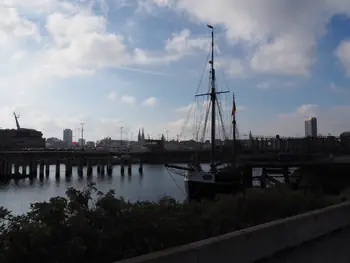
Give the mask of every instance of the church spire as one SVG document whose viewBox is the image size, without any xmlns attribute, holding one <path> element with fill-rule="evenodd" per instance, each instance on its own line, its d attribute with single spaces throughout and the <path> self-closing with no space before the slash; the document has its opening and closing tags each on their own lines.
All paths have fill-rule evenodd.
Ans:
<svg viewBox="0 0 350 263">
<path fill-rule="evenodd" d="M 145 139 L 144 130 L 144 128 L 142 128 L 142 133 L 141 138 L 142 136 L 142 141 L 146 140 Z"/>
<path fill-rule="evenodd" d="M 142 141 L 141 140 L 141 133 L 139 128 L 138 133 L 138 142 Z"/>
</svg>

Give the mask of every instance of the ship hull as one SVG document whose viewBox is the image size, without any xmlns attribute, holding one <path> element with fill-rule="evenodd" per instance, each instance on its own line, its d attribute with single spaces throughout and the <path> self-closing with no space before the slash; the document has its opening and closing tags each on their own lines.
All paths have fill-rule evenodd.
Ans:
<svg viewBox="0 0 350 263">
<path fill-rule="evenodd" d="M 187 194 L 188 201 L 206 199 L 213 200 L 217 194 L 236 194 L 242 190 L 242 184 L 240 180 L 236 177 L 234 172 L 222 173 L 215 175 L 209 172 L 199 171 L 189 172 L 185 178 L 185 186 Z"/>
<path fill-rule="evenodd" d="M 194 201 L 194 200 L 198 201 L 203 199 L 207 199 L 211 200 L 215 199 L 215 196 L 219 194 L 235 194 L 241 191 L 241 187 L 239 185 L 232 183 L 233 184 L 227 183 L 223 184 L 215 183 L 210 183 L 187 180 L 186 179 L 185 184 L 187 195 L 187 199 L 190 201 Z"/>
</svg>

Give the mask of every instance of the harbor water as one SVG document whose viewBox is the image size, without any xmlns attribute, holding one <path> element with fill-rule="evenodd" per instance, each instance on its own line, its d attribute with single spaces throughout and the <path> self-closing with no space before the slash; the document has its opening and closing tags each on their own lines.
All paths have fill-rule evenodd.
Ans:
<svg viewBox="0 0 350 263">
<path fill-rule="evenodd" d="M 5 184 L 0 184 L 0 205 L 10 210 L 16 214 L 21 214 L 28 211 L 31 203 L 42 201 L 48 201 L 51 197 L 60 196 L 65 196 L 66 188 L 73 187 L 82 191 L 90 182 L 94 182 L 99 191 L 106 192 L 113 189 L 117 197 L 121 197 L 132 202 L 137 201 L 155 201 L 162 197 L 167 196 L 171 197 L 181 202 L 186 199 L 186 195 L 183 177 L 179 175 L 171 173 L 162 165 L 144 165 L 142 175 L 138 171 L 138 165 L 132 165 L 132 174 L 128 175 L 127 170 L 123 176 L 120 173 L 120 166 L 114 166 L 112 176 L 105 175 L 103 176 L 97 174 L 97 167 L 93 167 L 93 175 L 89 178 L 86 177 L 87 172 L 85 167 L 83 172 L 84 176 L 79 178 L 77 171 L 77 167 L 73 167 L 72 175 L 69 179 L 65 177 L 65 166 L 61 165 L 60 169 L 61 173 L 58 180 L 55 176 L 55 165 L 50 166 L 50 173 L 48 177 L 46 176 L 40 180 L 38 176 L 35 180 L 24 179 L 17 181 L 12 180 Z M 209 169 L 208 165 L 204 165 L 203 169 Z"/>
</svg>

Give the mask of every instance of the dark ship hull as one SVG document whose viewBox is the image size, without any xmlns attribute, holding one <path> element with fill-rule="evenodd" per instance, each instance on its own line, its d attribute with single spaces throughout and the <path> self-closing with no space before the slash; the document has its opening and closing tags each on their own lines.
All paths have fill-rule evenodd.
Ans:
<svg viewBox="0 0 350 263">
<path fill-rule="evenodd" d="M 224 170 L 219 170 L 217 173 L 213 174 L 209 172 L 197 171 L 190 174 L 185 178 L 185 186 L 187 194 L 188 201 L 207 199 L 212 200 L 218 195 L 222 194 L 226 195 L 231 194 L 236 194 L 242 191 L 243 187 L 242 179 L 241 174 L 237 169 L 231 168 L 227 168 Z M 212 178 L 209 177 L 212 176 Z"/>
</svg>

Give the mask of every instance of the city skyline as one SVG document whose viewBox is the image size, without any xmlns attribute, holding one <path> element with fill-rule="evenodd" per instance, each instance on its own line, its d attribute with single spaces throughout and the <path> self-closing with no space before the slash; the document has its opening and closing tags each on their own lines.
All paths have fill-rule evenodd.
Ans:
<svg viewBox="0 0 350 263">
<path fill-rule="evenodd" d="M 214 2 L 210 0 L 146 0 L 101 0 L 71 1 L 45 0 L 29 1 L 19 0 L 0 5 L 0 33 L 0 52 L 3 60 L 0 73 L 0 127 L 5 128 L 14 128 L 13 110 L 21 115 L 20 121 L 21 127 L 33 128 L 43 131 L 45 137 L 61 137 L 63 129 L 70 127 L 74 132 L 84 122 L 84 139 L 93 140 L 108 137 L 119 138 L 122 126 L 124 134 L 134 133 L 133 137 L 137 139 L 137 130 L 143 127 L 150 136 L 156 138 L 162 133 L 170 138 L 175 138 L 180 133 L 198 84 L 210 43 L 206 23 L 215 26 L 217 50 L 217 75 L 219 87 L 227 86 L 235 92 L 237 103 L 237 123 L 240 134 L 246 134 L 251 130 L 253 134 L 263 135 L 300 136 L 304 135 L 304 121 L 314 115 L 320 122 L 318 128 L 320 133 L 337 135 L 350 129 L 348 122 L 350 115 L 348 78 L 350 74 L 350 43 L 347 28 L 350 22 L 346 14 L 350 14 L 350 5 L 345 1 L 296 2 L 282 1 L 276 6 L 273 1 L 229 1 L 223 0 Z M 192 138 L 192 130 L 185 137 Z M 208 88 L 204 82 L 202 90 Z"/>
</svg>

